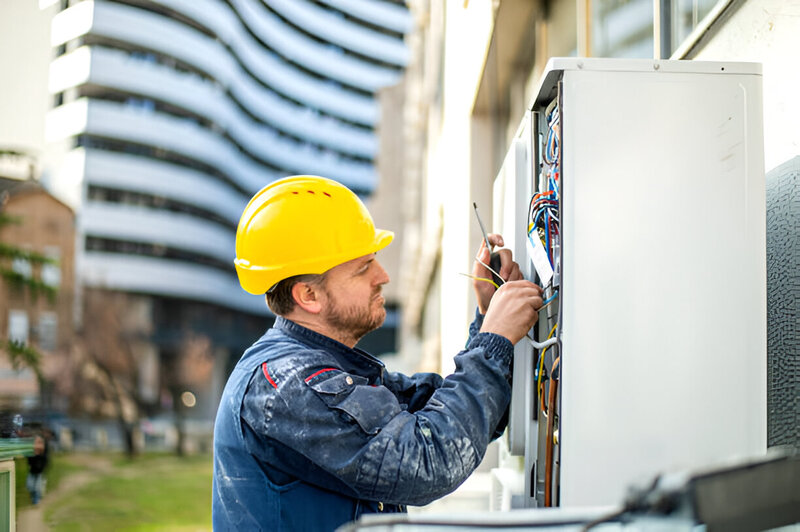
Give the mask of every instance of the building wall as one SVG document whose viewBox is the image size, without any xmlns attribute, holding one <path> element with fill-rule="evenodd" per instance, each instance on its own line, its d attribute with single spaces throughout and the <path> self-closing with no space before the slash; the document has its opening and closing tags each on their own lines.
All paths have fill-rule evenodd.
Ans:
<svg viewBox="0 0 800 532">
<path fill-rule="evenodd" d="M 56 258 L 58 264 L 32 266 L 32 278 L 43 281 L 42 268 L 53 268 L 57 271 L 58 282 L 50 285 L 57 288 L 57 294 L 52 300 L 45 295 L 34 297 L 29 289 L 17 289 L 0 279 L 0 338 L 9 338 L 9 319 L 12 311 L 24 312 L 28 321 L 28 343 L 43 354 L 42 369 L 46 375 L 61 363 L 61 359 L 68 350 L 73 338 L 74 258 L 75 226 L 73 212 L 38 186 L 30 185 L 31 189 L 18 193 L 12 193 L 2 210 L 4 214 L 20 218 L 21 224 L 12 224 L 0 229 L 0 242 L 9 245 Z M 0 358 L 0 388 L 5 392 L 15 390 L 13 400 L 25 406 L 33 406 L 38 403 L 39 388 L 34 374 L 29 371 L 13 372 L 9 360 L 4 353 Z M 44 279 L 52 278 L 45 275 Z"/>
<path fill-rule="evenodd" d="M 409 2 L 419 30 L 409 37 L 413 54 L 407 73 L 406 150 L 406 222 L 403 275 L 403 331 L 400 344 L 422 360 L 421 365 L 448 374 L 452 369 L 452 357 L 463 347 L 468 325 L 474 316 L 475 302 L 470 280 L 458 274 L 471 272 L 481 235 L 471 204 L 477 202 L 483 221 L 491 233 L 492 209 L 492 184 L 523 111 L 550 56 L 574 54 L 576 47 L 575 2 L 538 2 L 474 0 L 467 3 L 452 1 L 439 3 Z"/>
<path fill-rule="evenodd" d="M 800 3 L 796 0 L 749 0 L 736 2 L 729 10 L 698 42 L 686 55 L 686 59 L 718 61 L 752 61 L 761 63 L 763 68 L 764 133 L 765 165 L 767 172 L 800 154 L 800 129 L 797 124 L 800 119 L 800 71 L 793 66 L 797 64 L 797 51 L 800 46 Z"/>
</svg>

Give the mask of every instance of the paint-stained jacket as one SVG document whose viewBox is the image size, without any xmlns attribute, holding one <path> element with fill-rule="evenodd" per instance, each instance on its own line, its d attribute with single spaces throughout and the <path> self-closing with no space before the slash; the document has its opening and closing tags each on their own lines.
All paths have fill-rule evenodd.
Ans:
<svg viewBox="0 0 800 532">
<path fill-rule="evenodd" d="M 504 430 L 510 395 L 512 344 L 502 336 L 478 332 L 482 318 L 479 314 L 471 326 L 468 347 L 455 357 L 456 371 L 445 379 L 435 374 L 417 374 L 411 377 L 387 371 L 378 359 L 279 317 L 274 326 L 245 353 L 228 379 L 217 414 L 214 434 L 213 525 L 215 530 L 332 530 L 364 513 L 405 511 L 405 505 L 423 505 L 457 488 L 479 464 L 490 441 Z"/>
</svg>

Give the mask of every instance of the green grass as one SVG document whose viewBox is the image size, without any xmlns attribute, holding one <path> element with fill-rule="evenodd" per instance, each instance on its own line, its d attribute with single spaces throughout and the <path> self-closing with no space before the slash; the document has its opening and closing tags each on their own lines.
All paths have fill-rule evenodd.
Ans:
<svg viewBox="0 0 800 532">
<path fill-rule="evenodd" d="M 49 492 L 57 488 L 64 477 L 82 469 L 82 467 L 72 463 L 61 454 L 50 454 L 49 464 L 45 471 L 45 477 L 47 480 L 46 491 Z M 15 472 L 16 504 L 17 512 L 22 509 L 31 506 L 30 496 L 26 488 L 26 480 L 28 472 L 28 466 L 26 458 L 15 458 Z"/>
<path fill-rule="evenodd" d="M 130 461 L 107 455 L 103 458 L 107 464 L 106 470 L 94 473 L 91 479 L 74 490 L 59 496 L 48 505 L 45 512 L 45 521 L 55 531 L 84 531 L 104 530 L 127 531 L 154 531 L 159 530 L 182 531 L 211 530 L 211 481 L 212 471 L 211 460 L 208 456 L 180 458 L 170 455 L 146 455 Z"/>
</svg>

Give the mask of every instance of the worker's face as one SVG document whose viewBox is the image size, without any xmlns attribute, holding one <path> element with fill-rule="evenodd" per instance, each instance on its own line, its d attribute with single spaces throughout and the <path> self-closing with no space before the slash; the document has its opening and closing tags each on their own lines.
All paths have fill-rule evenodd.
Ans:
<svg viewBox="0 0 800 532">
<path fill-rule="evenodd" d="M 322 291 L 325 297 L 325 304 L 322 315 L 329 325 L 343 331 L 357 340 L 383 324 L 386 314 L 384 306 L 385 300 L 381 294 L 382 286 L 389 282 L 389 276 L 377 260 L 374 253 L 347 262 L 328 270 Z"/>
</svg>

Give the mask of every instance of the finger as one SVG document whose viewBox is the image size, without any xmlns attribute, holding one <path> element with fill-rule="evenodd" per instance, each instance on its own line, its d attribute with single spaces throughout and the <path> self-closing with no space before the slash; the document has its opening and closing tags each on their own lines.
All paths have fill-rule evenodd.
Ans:
<svg viewBox="0 0 800 532">
<path fill-rule="evenodd" d="M 514 261 L 512 268 L 512 270 L 508 277 L 508 280 L 512 281 L 516 280 L 520 280 L 523 279 L 523 276 L 520 269 L 519 265 L 515 262 Z"/>
<path fill-rule="evenodd" d="M 512 271 L 514 263 L 512 259 L 512 254 L 511 250 L 507 249 L 502 249 L 496 252 L 500 257 L 501 262 L 501 266 L 498 272 L 501 278 L 508 280 Z"/>
<path fill-rule="evenodd" d="M 541 287 L 534 283 L 523 278 L 523 279 L 508 282 L 507 285 L 514 288 L 525 291 L 525 296 L 536 297 L 541 297 L 543 293 Z"/>
<path fill-rule="evenodd" d="M 487 235 L 489 242 L 492 246 L 500 247 L 504 246 L 504 242 L 503 238 L 500 234 L 494 233 Z"/>
<path fill-rule="evenodd" d="M 489 255 L 490 257 L 490 252 L 487 247 L 484 239 L 481 238 L 479 248 L 475 256 L 476 260 L 485 261 L 485 257 L 488 261 Z"/>
<path fill-rule="evenodd" d="M 484 265 L 484 264 L 488 265 L 491 259 L 491 255 L 489 251 L 484 244 L 482 244 L 474 262 L 473 275 L 480 277 L 486 277 L 490 275 L 489 271 Z"/>
</svg>

